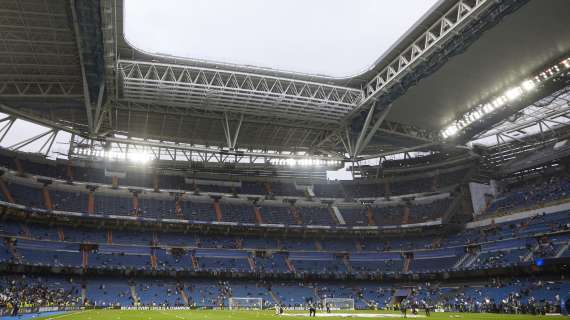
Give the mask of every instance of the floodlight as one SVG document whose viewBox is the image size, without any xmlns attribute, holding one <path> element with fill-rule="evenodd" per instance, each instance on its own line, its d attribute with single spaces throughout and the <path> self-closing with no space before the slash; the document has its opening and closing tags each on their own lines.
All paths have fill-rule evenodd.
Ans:
<svg viewBox="0 0 570 320">
<path fill-rule="evenodd" d="M 536 88 L 536 84 L 531 80 L 527 80 L 523 82 L 521 86 L 526 91 L 530 91 Z"/>
<path fill-rule="evenodd" d="M 505 95 L 508 100 L 511 101 L 515 100 L 523 94 L 523 90 L 519 87 L 515 87 L 506 91 Z"/>
<path fill-rule="evenodd" d="M 504 105 L 505 104 L 507 99 L 503 96 L 501 96 L 493 101 L 492 103 L 495 108 L 498 108 Z"/>
<path fill-rule="evenodd" d="M 144 152 L 130 152 L 128 155 L 128 159 L 134 162 L 141 163 L 145 163 L 149 161 L 150 159 L 150 155 Z"/>
</svg>

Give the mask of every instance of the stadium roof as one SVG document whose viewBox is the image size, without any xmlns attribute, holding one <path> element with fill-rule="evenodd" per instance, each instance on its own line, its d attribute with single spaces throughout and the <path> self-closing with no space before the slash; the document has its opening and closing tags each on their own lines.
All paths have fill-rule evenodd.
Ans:
<svg viewBox="0 0 570 320">
<path fill-rule="evenodd" d="M 182 144 L 185 151 L 216 152 L 237 155 L 264 156 L 319 155 L 333 159 L 369 157 L 407 150 L 438 149 L 442 142 L 439 132 L 450 121 L 490 96 L 503 91 L 570 51 L 570 35 L 566 31 L 570 2 L 563 0 L 542 1 L 508 0 L 499 2 L 487 0 L 442 0 L 384 53 L 370 70 L 353 78 L 337 79 L 242 66 L 148 54 L 132 47 L 123 36 L 123 1 L 8 0 L 0 2 L 1 42 L 0 111 L 46 124 L 101 143 L 136 142 L 122 137 L 137 137 L 163 152 L 176 143 Z"/>
<path fill-rule="evenodd" d="M 247 65 L 271 69 L 344 78 L 359 74 L 371 67 L 379 56 L 386 51 L 439 0 L 378 1 L 374 0 L 299 0 L 273 1 L 269 4 L 262 0 L 235 1 L 231 0 L 200 0 L 190 1 L 164 0 L 159 2 L 150 0 L 126 0 L 125 5 L 125 37 L 132 46 L 146 52 L 226 64 Z"/>
</svg>

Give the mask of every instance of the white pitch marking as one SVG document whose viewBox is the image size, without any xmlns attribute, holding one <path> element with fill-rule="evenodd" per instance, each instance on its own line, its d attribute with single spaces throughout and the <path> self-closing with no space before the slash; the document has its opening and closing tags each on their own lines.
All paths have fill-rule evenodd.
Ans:
<svg viewBox="0 0 570 320">
<path fill-rule="evenodd" d="M 48 318 L 47 320 L 49 320 L 61 318 L 68 316 L 73 315 L 80 313 L 84 313 L 92 311 L 93 310 L 86 310 L 84 311 L 79 311 L 75 312 L 67 313 L 60 315 Z"/>
<path fill-rule="evenodd" d="M 354 318 L 403 318 L 403 316 L 399 314 L 384 314 L 362 313 L 317 313 L 315 317 L 331 317 Z M 308 313 L 286 313 L 282 315 L 285 316 L 306 317 L 310 317 Z M 426 316 L 420 315 L 415 315 L 411 314 L 406 316 L 409 318 L 423 318 Z"/>
<path fill-rule="evenodd" d="M 181 319 L 186 319 L 186 318 L 176 314 L 174 314 L 175 317 Z M 162 311 L 159 312 L 164 315 L 171 316 L 171 315 Z"/>
</svg>

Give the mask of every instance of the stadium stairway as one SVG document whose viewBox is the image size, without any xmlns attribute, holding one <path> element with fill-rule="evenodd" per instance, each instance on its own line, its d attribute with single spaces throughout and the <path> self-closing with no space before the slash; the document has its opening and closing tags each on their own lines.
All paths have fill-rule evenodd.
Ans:
<svg viewBox="0 0 570 320">
<path fill-rule="evenodd" d="M 90 190 L 88 194 L 88 201 L 87 208 L 87 212 L 89 215 L 93 215 L 95 212 L 95 204 L 94 191 L 92 190 Z"/>
<path fill-rule="evenodd" d="M 340 223 L 338 219 L 332 209 L 333 208 L 329 206 L 328 209 L 329 213 L 331 218 L 332 224 L 337 225 L 341 224 Z"/>
<path fill-rule="evenodd" d="M 261 211 L 261 208 L 259 206 L 255 206 L 254 209 L 255 217 L 257 225 L 258 224 L 262 224 L 264 223 Z"/>
<path fill-rule="evenodd" d="M 465 260 L 455 268 L 468 268 L 476 262 L 478 258 L 481 253 L 482 252 L 479 251 L 475 252 L 468 253 L 464 256 L 465 258 Z"/>
<path fill-rule="evenodd" d="M 402 224 L 409 224 L 410 220 L 410 210 L 409 206 L 405 206 L 404 208 L 403 206 L 402 219 Z"/>
<path fill-rule="evenodd" d="M 181 219 L 184 218 L 184 214 L 183 213 L 181 201 L 179 196 L 177 196 L 175 200 L 175 211 L 176 217 L 181 218 Z"/>
<path fill-rule="evenodd" d="M 87 297 L 87 290 L 86 285 L 82 285 L 80 295 L 81 293 L 81 299 L 83 305 L 86 301 Z"/>
<path fill-rule="evenodd" d="M 276 304 L 281 304 L 279 305 L 283 304 L 280 298 L 270 289 L 268 289 L 268 292 L 271 297 Z"/>
<path fill-rule="evenodd" d="M 570 244 L 570 243 L 565 243 L 567 244 L 562 245 L 558 252 L 556 253 L 555 258 L 560 258 L 566 251 L 569 248 Z"/>
<path fill-rule="evenodd" d="M 315 193 L 314 192 L 313 186 L 307 186 L 303 188 L 303 192 L 306 199 L 311 200 L 316 197 Z"/>
<path fill-rule="evenodd" d="M 49 191 L 46 185 L 45 184 L 42 188 L 42 194 L 45 208 L 49 210 L 53 210 L 53 203 L 50 196 Z"/>
<path fill-rule="evenodd" d="M 176 287 L 178 292 L 182 299 L 185 305 L 185 306 L 189 306 L 190 304 L 188 296 L 186 292 L 185 291 L 183 283 L 179 282 Z"/>
<path fill-rule="evenodd" d="M 156 270 L 158 265 L 158 260 L 156 255 L 155 250 L 154 248 L 151 248 L 151 254 L 149 255 L 150 261 L 151 266 L 152 270 Z"/>
<path fill-rule="evenodd" d="M 247 258 L 249 266 L 250 266 L 250 270 L 253 272 L 257 271 L 256 270 L 256 264 L 254 258 L 250 256 L 247 257 Z"/>
<path fill-rule="evenodd" d="M 471 253 L 466 253 L 454 264 L 453 269 L 457 269 L 461 267 L 469 257 L 470 257 Z"/>
<path fill-rule="evenodd" d="M 199 265 L 198 258 L 194 255 L 192 254 L 191 256 L 192 266 L 194 269 L 195 270 L 199 270 Z"/>
<path fill-rule="evenodd" d="M 353 289 L 355 300 L 355 305 L 358 304 L 359 300 L 363 301 L 366 306 L 367 304 L 367 306 L 371 304 L 371 300 L 367 299 L 362 289 L 358 287 L 354 287 L 351 289 Z"/>
<path fill-rule="evenodd" d="M 136 285 L 134 283 L 130 283 L 129 286 L 130 291 L 133 303 L 134 306 L 138 306 L 140 303 L 136 289 Z"/>
<path fill-rule="evenodd" d="M 368 226 L 375 226 L 376 224 L 374 217 L 374 213 L 372 208 L 370 207 L 368 207 L 367 210 Z"/>
<path fill-rule="evenodd" d="M 342 214 L 342 213 L 337 206 L 333 204 L 333 205 L 330 206 L 331 215 L 336 224 L 341 225 L 346 225 L 346 222 Z"/>
<path fill-rule="evenodd" d="M 213 205 L 215 213 L 215 217 L 217 222 L 221 222 L 223 220 L 223 216 L 221 207 L 220 206 L 219 201 L 217 198 L 215 201 L 214 199 Z"/>
<path fill-rule="evenodd" d="M 284 260 L 286 264 L 289 271 L 293 273 L 295 272 L 295 267 L 293 263 L 288 257 L 284 257 Z"/>
<path fill-rule="evenodd" d="M 88 258 L 89 256 L 88 251 L 87 251 L 84 249 L 81 250 L 82 258 L 82 267 L 83 269 L 87 269 L 88 265 Z"/>
<path fill-rule="evenodd" d="M 153 191 L 157 193 L 160 192 L 160 175 L 155 171 L 152 176 L 153 178 L 152 183 L 153 187 Z"/>
<path fill-rule="evenodd" d="M 112 178 L 112 183 L 111 185 L 113 189 L 117 189 L 119 186 L 119 178 L 117 176 L 113 175 Z"/>
<path fill-rule="evenodd" d="M 140 207 L 138 195 L 138 192 L 133 192 L 132 201 L 132 207 L 134 215 L 138 216 L 140 212 Z"/>
<path fill-rule="evenodd" d="M 405 273 L 409 272 L 412 262 L 413 258 L 414 257 L 410 254 L 406 254 L 402 268 L 402 272 Z"/>
</svg>

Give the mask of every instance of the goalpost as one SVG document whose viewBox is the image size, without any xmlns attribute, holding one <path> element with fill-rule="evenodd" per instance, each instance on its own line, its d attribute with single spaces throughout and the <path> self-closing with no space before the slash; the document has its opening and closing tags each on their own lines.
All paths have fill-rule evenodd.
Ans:
<svg viewBox="0 0 570 320">
<path fill-rule="evenodd" d="M 263 299 L 261 298 L 256 298 L 244 297 L 246 298 L 238 297 L 233 297 L 229 298 L 229 309 L 232 310 L 259 310 L 263 309 Z"/>
<path fill-rule="evenodd" d="M 355 308 L 355 303 L 354 299 L 350 298 L 323 298 L 322 301 L 323 308 L 326 309 L 327 305 L 329 306 L 331 310 L 354 310 Z"/>
</svg>

